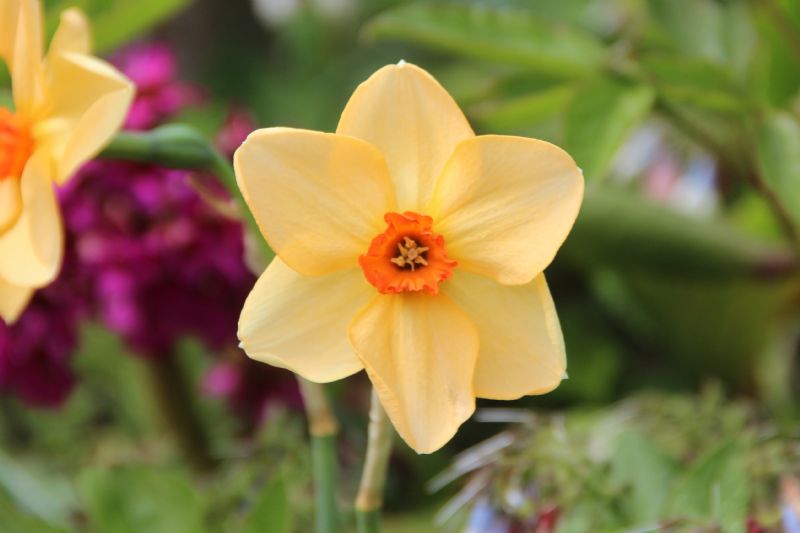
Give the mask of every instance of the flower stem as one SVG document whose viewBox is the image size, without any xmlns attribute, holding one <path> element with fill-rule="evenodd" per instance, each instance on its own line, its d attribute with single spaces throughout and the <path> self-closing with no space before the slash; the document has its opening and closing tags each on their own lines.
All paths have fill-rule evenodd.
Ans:
<svg viewBox="0 0 800 533">
<path fill-rule="evenodd" d="M 356 519 L 359 533 L 376 533 L 380 531 L 380 513 L 383 503 L 383 498 L 392 443 L 393 431 L 391 424 L 374 390 L 372 395 L 368 433 L 368 442 L 363 473 L 355 503 Z"/>
<path fill-rule="evenodd" d="M 117 134 L 98 157 L 104 159 L 129 161 L 150 164 L 168 168 L 190 169 L 207 172 L 216 175 L 225 186 L 237 204 L 238 214 L 252 233 L 256 236 L 260 233 L 252 214 L 245 204 L 237 185 L 235 174 L 230 162 L 211 145 L 192 127 L 181 124 L 168 124 L 146 132 L 122 132 Z M 262 238 L 254 240 L 264 247 L 261 251 L 265 258 L 271 258 L 273 255 Z"/>
<path fill-rule="evenodd" d="M 336 436 L 339 428 L 323 386 L 298 377 L 298 381 L 303 398 L 308 419 L 311 438 L 312 466 L 314 483 L 317 533 L 335 533 L 339 530 L 338 509 L 336 498 L 337 473 Z"/>
<path fill-rule="evenodd" d="M 206 434 L 196 411 L 186 378 L 179 365 L 175 354 L 169 353 L 157 358 L 145 358 L 145 366 L 159 414 L 174 438 L 177 447 L 195 472 L 201 475 L 209 473 L 215 466 Z"/>
</svg>

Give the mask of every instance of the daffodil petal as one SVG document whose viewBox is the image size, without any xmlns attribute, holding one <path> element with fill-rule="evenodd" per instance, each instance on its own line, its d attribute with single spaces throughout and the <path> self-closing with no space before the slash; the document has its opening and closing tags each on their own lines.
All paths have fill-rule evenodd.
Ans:
<svg viewBox="0 0 800 533">
<path fill-rule="evenodd" d="M 540 275 L 526 285 L 510 286 L 502 285 L 491 279 L 465 272 L 458 272 L 452 279 L 442 285 L 442 289 L 472 320 L 477 326 L 480 337 L 480 348 L 474 378 L 475 393 L 477 397 L 501 400 L 512 400 L 525 395 L 546 393 L 557 387 L 566 373 L 566 355 L 563 338 L 557 314 L 544 275 Z"/>
<path fill-rule="evenodd" d="M 401 64 L 386 66 L 375 73 L 355 90 L 341 116 L 337 132 L 362 139 L 377 147 L 385 156 L 396 192 L 399 209 L 417 211 L 428 202 L 438 177 L 458 142 L 475 136 L 465 117 L 450 95 L 430 74 L 414 65 L 401 62 Z"/>
<path fill-rule="evenodd" d="M 63 227 L 53 185 L 49 175 L 46 154 L 37 151 L 27 163 L 21 179 L 22 210 L 15 224 L 7 231 L 0 236 L 0 276 L 13 285 L 29 287 L 41 287 L 52 281 L 59 271 L 63 254 Z"/>
<path fill-rule="evenodd" d="M 0 177 L 0 235 L 15 223 L 21 210 L 22 203 L 19 178 L 14 177 Z"/>
<path fill-rule="evenodd" d="M 91 56 L 70 52 L 63 52 L 50 57 L 48 61 L 49 82 L 51 99 L 51 112 L 38 134 L 45 137 L 45 141 L 52 151 L 56 167 L 56 181 L 61 184 L 81 165 L 96 155 L 120 128 L 126 116 L 134 94 L 134 88 L 130 81 L 107 63 Z"/>
<path fill-rule="evenodd" d="M 275 252 L 294 270 L 307 275 L 320 275 L 357 266 L 358 256 L 366 251 L 372 238 L 384 229 L 383 214 L 394 209 L 394 197 L 384 160 L 376 149 L 363 141 L 348 136 L 285 128 L 271 128 L 253 132 L 235 154 L 234 161 L 238 184 L 265 237 Z"/>
<path fill-rule="evenodd" d="M 311 381 L 328 382 L 346 377 L 361 370 L 362 364 L 351 348 L 347 336 L 347 327 L 354 314 L 368 302 L 375 290 L 364 280 L 360 270 L 354 269 L 316 277 L 306 277 L 295 272 L 277 257 L 259 279 L 246 301 L 239 322 L 239 338 L 243 349 L 251 358 L 276 366 L 287 368 Z"/>
<path fill-rule="evenodd" d="M 474 412 L 473 376 L 479 344 L 476 327 L 466 315 L 445 295 L 434 296 L 417 293 L 407 293 L 402 295 L 379 295 L 355 317 L 350 327 L 350 340 L 365 367 L 383 406 L 401 437 L 419 453 L 430 453 L 439 449 L 450 440 L 460 425 Z"/>
<path fill-rule="evenodd" d="M 435 230 L 446 237 L 449 256 L 459 261 L 461 268 L 495 279 L 502 284 L 526 284 L 548 266 L 571 229 L 579 211 L 584 189 L 582 173 L 568 154 L 556 146 L 542 141 L 518 137 L 494 136 L 480 136 L 463 142 L 457 147 L 441 176 L 432 202 L 427 211 L 435 220 Z"/>
<path fill-rule="evenodd" d="M 20 0 L 18 17 L 11 69 L 13 97 L 16 111 L 27 116 L 33 115 L 34 110 L 41 102 L 43 97 L 41 81 L 42 48 L 43 44 L 41 7 L 39 0 Z"/>
<path fill-rule="evenodd" d="M 81 10 L 73 7 L 62 12 L 60 18 L 60 23 L 51 41 L 48 53 L 50 57 L 67 52 L 72 52 L 82 54 L 89 54 L 91 47 L 91 43 L 89 22 Z"/>
<path fill-rule="evenodd" d="M 19 0 L 0 0 L 0 60 L 5 61 L 10 69 L 13 58 L 18 23 L 19 7 L 20 3 Z"/>
<path fill-rule="evenodd" d="M 13 324 L 19 317 L 32 297 L 34 290 L 30 288 L 13 285 L 0 277 L 0 318 L 7 324 Z"/>
</svg>

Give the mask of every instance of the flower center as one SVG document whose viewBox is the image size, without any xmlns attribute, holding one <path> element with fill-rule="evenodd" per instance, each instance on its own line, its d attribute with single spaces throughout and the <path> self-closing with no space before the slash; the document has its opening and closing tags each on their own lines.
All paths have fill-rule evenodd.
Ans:
<svg viewBox="0 0 800 533">
<path fill-rule="evenodd" d="M 28 123 L 18 115 L 5 108 L 0 107 L 0 180 L 7 178 L 19 178 L 34 148 L 34 140 Z"/>
<path fill-rule="evenodd" d="M 385 214 L 384 219 L 387 224 L 387 229 L 373 239 L 366 254 L 359 256 L 359 263 L 367 280 L 383 294 L 394 294 L 403 292 L 424 290 L 431 294 L 438 294 L 438 284 L 451 276 L 457 262 L 448 258 L 443 237 L 432 231 L 433 218 L 408 211 L 401 214 L 392 212 Z"/>
</svg>

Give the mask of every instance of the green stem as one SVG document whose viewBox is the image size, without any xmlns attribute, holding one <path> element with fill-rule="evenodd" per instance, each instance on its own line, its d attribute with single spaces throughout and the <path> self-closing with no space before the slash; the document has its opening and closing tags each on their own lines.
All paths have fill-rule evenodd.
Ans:
<svg viewBox="0 0 800 533">
<path fill-rule="evenodd" d="M 368 441 L 364 467 L 355 505 L 356 518 L 359 533 L 376 533 L 380 531 L 380 511 L 382 507 L 393 435 L 393 428 L 374 390 L 372 396 L 368 434 Z"/>
<path fill-rule="evenodd" d="M 336 498 L 337 474 L 336 435 L 338 431 L 338 424 L 331 409 L 330 404 L 323 386 L 298 377 L 298 381 L 305 405 L 311 438 L 312 460 L 316 515 L 316 533 L 335 533 L 339 530 L 338 508 Z"/>
<path fill-rule="evenodd" d="M 175 440 L 175 444 L 194 471 L 199 474 L 206 474 L 214 469 L 215 462 L 210 451 L 208 439 L 196 410 L 185 375 L 179 365 L 175 354 L 170 353 L 158 358 L 146 359 L 145 364 L 160 418 Z"/>
<path fill-rule="evenodd" d="M 261 244 L 260 256 L 249 263 L 257 276 L 265 267 L 267 260 L 274 255 L 260 236 L 260 231 L 238 188 L 235 173 L 229 161 L 210 145 L 196 130 L 184 125 L 167 125 L 147 132 L 124 132 L 117 135 L 101 154 L 101 158 L 140 162 L 173 168 L 193 169 L 210 172 L 220 178 L 236 202 L 237 213 L 247 224 L 250 234 L 258 237 L 253 240 Z M 336 456 L 335 439 L 338 427 L 323 386 L 298 378 L 309 421 L 317 515 L 317 533 L 335 533 L 339 528 L 336 498 Z M 202 457 L 196 457 L 192 460 L 200 466 L 206 462 Z M 181 436 L 182 448 L 191 441 Z M 160 397 L 166 394 L 164 386 L 160 386 Z M 192 430 L 181 433 L 190 434 Z"/>
<path fill-rule="evenodd" d="M 372 510 L 370 511 L 357 512 L 356 517 L 357 529 L 358 533 L 379 533 L 381 529 L 380 526 L 380 510 Z"/>
<path fill-rule="evenodd" d="M 337 473 L 336 435 L 311 436 L 312 460 L 313 475 L 315 487 L 316 533 L 335 533 L 338 529 L 338 508 L 336 497 Z"/>
<path fill-rule="evenodd" d="M 98 157 L 104 159 L 129 161 L 152 164 L 170 168 L 192 169 L 209 172 L 217 176 L 223 183 L 236 203 L 237 214 L 246 224 L 250 233 L 259 236 L 260 232 L 253 216 L 246 204 L 237 185 L 235 173 L 229 161 L 206 141 L 201 134 L 189 126 L 178 124 L 170 124 L 145 132 L 119 132 Z M 252 239 L 261 246 L 261 254 L 266 261 L 274 255 L 262 238 Z"/>
</svg>

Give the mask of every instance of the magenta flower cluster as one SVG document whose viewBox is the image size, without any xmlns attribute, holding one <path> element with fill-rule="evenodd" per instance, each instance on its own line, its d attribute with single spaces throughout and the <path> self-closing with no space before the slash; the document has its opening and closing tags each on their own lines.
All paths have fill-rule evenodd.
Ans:
<svg viewBox="0 0 800 533">
<path fill-rule="evenodd" d="M 134 354 L 154 358 L 171 356 L 180 340 L 188 335 L 198 339 L 212 352 L 235 351 L 237 316 L 255 279 L 244 263 L 243 226 L 219 211 L 197 193 L 197 185 L 223 203 L 230 199 L 215 177 L 127 162 L 95 161 L 85 166 L 60 193 L 68 244 L 63 270 L 57 282 L 39 293 L 16 325 L 9 327 L 0 322 L 0 389 L 16 394 L 27 403 L 38 406 L 57 406 L 67 397 L 75 381 L 69 364 L 78 343 L 78 330 L 82 321 L 91 316 L 121 337 Z M 149 129 L 159 125 L 190 105 L 202 101 L 199 91 L 177 79 L 174 55 L 165 46 L 145 45 L 129 49 L 116 56 L 115 63 L 137 84 L 137 96 L 125 126 L 130 129 Z M 208 392 L 225 399 L 235 409 L 251 419 L 270 393 L 267 386 L 274 377 L 251 375 L 268 369 L 221 361 L 204 383 Z M 245 113 L 235 112 L 219 135 L 223 151 L 232 151 L 253 128 Z"/>
</svg>

